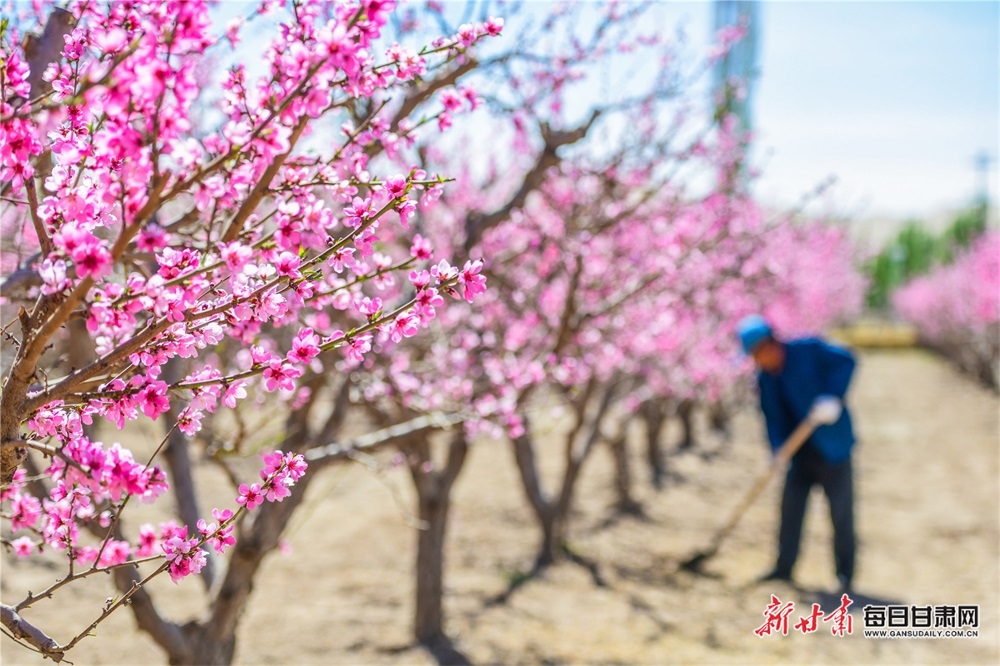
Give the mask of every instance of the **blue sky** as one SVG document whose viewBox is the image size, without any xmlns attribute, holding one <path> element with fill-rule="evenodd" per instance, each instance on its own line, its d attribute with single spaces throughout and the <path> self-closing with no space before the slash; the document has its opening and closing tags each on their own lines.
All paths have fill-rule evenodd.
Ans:
<svg viewBox="0 0 1000 666">
<path fill-rule="evenodd" d="M 995 161 L 1000 151 L 1000 13 L 995 2 L 764 2 L 760 10 L 760 75 L 755 102 L 758 159 L 764 174 L 756 190 L 761 199 L 790 204 L 829 175 L 838 178 L 832 197 L 840 211 L 853 216 L 923 217 L 968 204 L 977 192 L 973 157 L 984 149 Z M 703 4 L 687 7 L 703 22 L 708 33 L 711 5 Z M 991 199 L 995 204 L 997 195 L 996 162 L 990 167 Z"/>
<path fill-rule="evenodd" d="M 763 172 L 755 190 L 762 202 L 789 207 L 831 176 L 837 179 L 828 199 L 838 215 L 855 218 L 926 218 L 969 205 L 977 194 L 974 156 L 985 150 L 993 160 L 990 169 L 990 198 L 995 205 L 999 196 L 996 158 L 1000 157 L 1000 3 L 983 1 L 891 2 L 771 0 L 759 3 L 759 70 L 753 113 L 756 127 L 755 160 Z M 654 10 L 665 31 L 673 34 L 678 23 L 683 23 L 692 54 L 703 53 L 712 33 L 712 2 L 711 1 L 660 2 Z M 232 15 L 247 11 L 249 5 L 225 1 L 221 13 Z M 552 0 L 527 0 L 528 6 L 543 10 Z"/>
<path fill-rule="evenodd" d="M 968 1 L 907 2 L 764 0 L 758 6 L 759 72 L 753 110 L 756 134 L 754 160 L 763 173 L 754 190 L 762 202 L 781 207 L 797 206 L 808 193 L 832 177 L 836 180 L 819 210 L 854 219 L 931 219 L 970 205 L 978 193 L 974 156 L 984 151 L 991 157 L 989 195 L 995 206 L 999 195 L 996 158 L 1000 157 L 1000 2 Z M 709 0 L 677 2 L 658 1 L 650 19 L 661 23 L 663 32 L 671 34 L 682 24 L 693 56 L 704 52 L 713 33 L 713 3 Z M 551 0 L 527 0 L 528 5 L 540 11 L 552 5 Z"/>
</svg>

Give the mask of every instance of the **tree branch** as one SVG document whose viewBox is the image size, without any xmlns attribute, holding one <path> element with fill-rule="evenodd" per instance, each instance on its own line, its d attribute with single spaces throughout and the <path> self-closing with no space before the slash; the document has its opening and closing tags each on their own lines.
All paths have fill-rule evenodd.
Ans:
<svg viewBox="0 0 1000 666">
<path fill-rule="evenodd" d="M 23 640 L 35 648 L 44 656 L 49 658 L 58 663 L 64 659 L 64 652 L 57 642 L 36 627 L 24 620 L 13 607 L 5 604 L 0 604 L 0 621 L 11 633 L 16 640 Z"/>
<path fill-rule="evenodd" d="M 513 211 L 523 207 L 529 194 L 537 189 L 543 184 L 545 174 L 550 168 L 559 164 L 560 160 L 556 151 L 563 146 L 581 141 L 601 114 L 600 109 L 595 109 L 588 120 L 581 125 L 571 130 L 552 130 L 547 123 L 541 122 L 540 129 L 544 145 L 531 169 L 526 173 L 518 190 L 508 202 L 500 208 L 490 213 L 479 213 L 470 215 L 466 221 L 466 232 L 465 249 L 466 255 L 479 242 L 484 232 L 508 219 Z"/>
<path fill-rule="evenodd" d="M 449 444 L 447 461 L 445 467 L 441 472 L 442 482 L 446 495 L 451 488 L 461 471 L 467 458 L 469 446 L 466 435 L 463 429 L 459 429 L 455 431 Z"/>
<path fill-rule="evenodd" d="M 304 454 L 310 465 L 324 464 L 346 459 L 358 451 L 379 447 L 399 441 L 427 431 L 445 429 L 468 420 L 468 417 L 460 414 L 445 414 L 435 412 L 361 436 L 350 442 L 342 443 L 334 442 L 321 447 L 309 449 Z"/>
<path fill-rule="evenodd" d="M 525 494 L 529 504 L 540 523 L 544 524 L 551 517 L 554 507 L 552 499 L 543 486 L 539 473 L 533 438 L 529 426 L 530 425 L 526 420 L 524 433 L 513 439 L 513 451 Z"/>
<path fill-rule="evenodd" d="M 6 298 L 11 299 L 18 297 L 31 288 L 42 284 L 42 279 L 34 265 L 41 257 L 41 252 L 36 252 L 22 262 L 18 268 L 8 275 L 0 279 L 0 289 Z"/>
<path fill-rule="evenodd" d="M 243 230 L 243 225 L 249 217 L 256 209 L 266 194 L 271 182 L 293 151 L 298 141 L 309 122 L 309 117 L 302 117 L 294 128 L 288 140 L 290 146 L 286 152 L 274 158 L 236 214 L 220 240 L 222 242 L 230 242 L 236 239 Z"/>
<path fill-rule="evenodd" d="M 459 78 L 476 68 L 480 63 L 474 58 L 468 57 L 465 62 L 449 72 L 428 82 L 424 86 L 415 88 L 404 98 L 402 104 L 393 117 L 390 127 L 394 129 L 398 128 L 400 121 L 406 118 L 422 103 L 437 91 L 448 86 L 455 84 Z"/>
</svg>

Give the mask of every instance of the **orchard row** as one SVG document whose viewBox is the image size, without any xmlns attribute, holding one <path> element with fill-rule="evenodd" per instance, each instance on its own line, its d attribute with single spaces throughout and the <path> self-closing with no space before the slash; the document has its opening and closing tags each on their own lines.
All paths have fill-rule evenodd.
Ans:
<svg viewBox="0 0 1000 666">
<path fill-rule="evenodd" d="M 566 530 L 578 471 L 597 442 L 619 440 L 627 420 L 673 401 L 720 403 L 738 394 L 750 368 L 732 340 L 734 323 L 750 312 L 765 312 L 783 334 L 818 331 L 857 312 L 865 290 L 848 237 L 837 227 L 762 210 L 747 193 L 752 176 L 743 156 L 749 138 L 732 115 L 695 94 L 699 77 L 741 37 L 743 26 L 724 30 L 706 63 L 687 61 L 680 42 L 644 30 L 645 5 L 581 5 L 525 17 L 456 17 L 458 6 L 397 7 L 390 1 L 262 3 L 253 14 L 218 27 L 205 3 L 155 2 L 75 3 L 40 16 L 15 16 L 3 25 L 1 158 L 4 380 L 0 401 L 5 543 L 20 556 L 62 553 L 66 574 L 49 589 L 4 602 L 3 623 L 12 636 L 50 657 L 61 658 L 112 612 L 125 606 L 174 663 L 230 663 L 239 619 L 262 561 L 274 549 L 309 484 L 323 466 L 384 445 L 400 449 L 420 498 L 415 636 L 426 641 L 442 636 L 443 553 L 449 495 L 473 439 L 489 435 L 512 444 L 542 535 L 539 562 L 555 557 Z M 80 625 L 57 639 L 25 617 L 68 585 L 100 571 L 112 571 L 118 596 L 80 611 Z M 160 614 L 144 585 L 158 574 L 200 578 L 211 593 L 201 619 L 183 627 Z M 211 507 L 193 480 L 192 459 L 200 449 L 227 468 L 233 481 L 231 505 Z M 253 422 L 262 413 L 280 424 L 279 452 L 265 454 L 259 479 L 237 478 L 226 462 L 266 446 Z M 116 432 L 143 418 L 161 426 L 163 438 L 149 463 L 114 441 Z M 157 527 L 129 522 L 129 504 L 158 501 L 168 489 L 175 494 L 180 520 Z M 555 492 L 542 488 L 534 459 L 537 446 L 566 446 L 566 470 Z M 624 78 L 619 90 L 578 108 L 581 90 L 628 66 L 658 74 Z M 543 404 L 568 408 L 574 422 L 565 442 L 545 441 Z M 356 423 L 367 423 L 368 435 L 348 437 Z"/>
</svg>

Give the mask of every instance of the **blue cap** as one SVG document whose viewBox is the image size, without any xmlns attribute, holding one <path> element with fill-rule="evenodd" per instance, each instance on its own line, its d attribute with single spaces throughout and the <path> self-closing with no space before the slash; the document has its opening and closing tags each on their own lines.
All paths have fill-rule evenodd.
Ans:
<svg viewBox="0 0 1000 666">
<path fill-rule="evenodd" d="M 758 344 L 765 340 L 773 337 L 772 329 L 763 316 L 756 314 L 752 314 L 747 316 L 740 321 L 737 327 L 737 333 L 740 339 L 744 353 L 749 355 Z"/>
</svg>

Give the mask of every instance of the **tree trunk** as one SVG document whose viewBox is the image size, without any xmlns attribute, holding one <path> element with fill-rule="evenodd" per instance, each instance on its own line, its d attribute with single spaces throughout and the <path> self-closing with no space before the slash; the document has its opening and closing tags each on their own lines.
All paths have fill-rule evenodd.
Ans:
<svg viewBox="0 0 1000 666">
<path fill-rule="evenodd" d="M 682 434 L 678 449 L 683 450 L 688 450 L 694 447 L 694 439 L 692 422 L 692 418 L 694 407 L 694 402 L 690 400 L 683 400 L 677 407 L 676 414 L 682 429 Z"/>
<path fill-rule="evenodd" d="M 235 633 L 220 640 L 211 637 L 205 625 L 195 622 L 190 622 L 182 628 L 186 640 L 187 654 L 183 655 L 171 655 L 168 663 L 172 666 L 227 666 L 233 662 L 236 644 Z"/>
<path fill-rule="evenodd" d="M 308 487 L 318 470 L 312 467 L 291 489 L 291 495 L 279 503 L 265 503 L 246 516 L 239 525 L 236 544 L 231 548 L 228 565 L 213 587 L 210 607 L 204 620 L 190 622 L 181 627 L 164 621 L 159 617 L 147 591 L 140 590 L 132 607 L 138 623 L 167 653 L 171 665 L 229 665 L 235 656 L 237 626 L 253 590 L 253 580 L 266 556 L 275 549 L 292 516 L 303 500 Z M 306 422 L 313 402 L 309 401 L 305 407 L 291 413 L 286 420 L 286 434 L 281 447 L 285 452 L 301 452 L 313 441 Z M 116 569 L 116 583 L 121 591 L 131 588 L 130 576 L 136 575 L 132 569 Z M 335 418 L 339 410 L 347 407 L 338 401 L 332 409 L 330 418 Z M 312 396 L 320 393 L 314 390 Z"/>
<path fill-rule="evenodd" d="M 240 530 L 237 542 L 232 548 L 228 567 L 219 581 L 208 618 L 203 622 L 191 623 L 184 628 L 192 659 L 170 661 L 179 664 L 228 664 L 232 662 L 235 648 L 235 636 L 238 625 L 253 590 L 253 581 L 264 559 L 277 548 L 280 538 L 303 499 L 309 483 L 316 475 L 307 473 L 291 490 L 291 495 L 279 503 L 265 503 L 253 511 L 251 522 Z"/>
<path fill-rule="evenodd" d="M 138 628 L 147 633 L 158 646 L 166 653 L 171 664 L 176 663 L 175 658 L 189 654 L 189 643 L 185 634 L 185 628 L 162 617 L 157 609 L 152 597 L 146 588 L 141 588 L 131 596 L 129 605 Z M 130 592 L 141 580 L 138 570 L 131 567 L 122 567 L 114 570 L 112 575 L 116 588 L 123 594 Z M 187 663 L 194 663 L 194 659 L 190 658 Z"/>
<path fill-rule="evenodd" d="M 730 414 L 725 404 L 721 401 L 717 401 L 708 405 L 708 410 L 709 424 L 712 430 L 720 436 L 725 441 L 730 440 Z"/>
<path fill-rule="evenodd" d="M 558 560 L 565 542 L 568 519 L 572 508 L 576 483 L 583 465 L 599 436 L 601 422 L 610 407 L 614 395 L 613 382 L 605 387 L 592 416 L 586 420 L 585 414 L 594 383 L 585 392 L 586 399 L 577 407 L 577 423 L 568 435 L 565 444 L 565 466 L 559 495 L 551 499 L 542 490 L 531 436 L 527 432 L 514 440 L 514 452 L 523 486 L 542 533 L 542 538 L 536 561 L 536 567 L 544 567 Z"/>
<path fill-rule="evenodd" d="M 177 512 L 183 523 L 188 526 L 188 534 L 197 534 L 197 521 L 204 517 L 200 510 L 190 457 L 189 438 L 176 427 L 179 412 L 175 403 L 172 403 L 167 413 L 163 415 L 162 426 L 167 434 L 167 443 L 163 453 L 171 478 L 171 489 L 177 503 Z M 211 589 L 216 577 L 216 559 L 214 551 L 205 543 L 201 548 L 205 552 L 206 564 L 199 574 L 206 589 Z M 184 377 L 186 362 L 179 357 L 170 359 L 163 367 L 163 380 L 169 383 L 178 382 Z"/>
<path fill-rule="evenodd" d="M 632 490 L 632 477 L 628 457 L 628 453 L 624 431 L 620 436 L 610 443 L 610 448 L 614 459 L 615 471 L 615 485 L 617 497 L 616 510 L 621 513 L 636 515 L 643 513 L 641 505 L 634 497 Z"/>
<path fill-rule="evenodd" d="M 95 345 L 93 340 L 86 328 L 86 321 L 82 319 L 74 319 L 67 323 L 67 335 L 64 343 L 66 355 L 71 371 L 80 369 L 88 365 L 96 359 Z M 83 424 L 83 431 L 87 438 L 93 441 L 98 440 L 98 430 L 101 420 L 94 420 L 89 424 Z"/>
<path fill-rule="evenodd" d="M 460 427 L 451 439 L 446 465 L 439 471 L 433 467 L 430 442 L 425 439 L 411 442 L 403 447 L 409 454 L 410 468 L 417 495 L 420 528 L 417 535 L 417 551 L 415 569 L 414 636 L 421 644 L 435 645 L 447 642 L 444 626 L 444 554 L 451 490 L 465 462 L 468 448 L 464 433 Z"/>
<path fill-rule="evenodd" d="M 539 524 L 542 536 L 535 562 L 535 568 L 542 568 L 550 565 L 558 561 L 562 554 L 562 547 L 565 541 L 565 521 L 563 517 L 558 515 L 554 506 L 540 517 Z"/>
<path fill-rule="evenodd" d="M 444 549 L 448 512 L 451 499 L 436 489 L 426 489 L 419 492 L 418 503 L 421 524 L 417 539 L 415 612 L 414 621 L 414 636 L 422 643 L 434 642 L 443 637 Z M 439 486 L 433 482 L 419 485 L 426 486 Z"/>
<path fill-rule="evenodd" d="M 649 464 L 652 485 L 658 490 L 663 489 L 666 473 L 666 469 L 662 447 L 662 436 L 663 426 L 666 419 L 666 411 L 662 402 L 658 400 L 649 400 L 642 405 L 641 414 L 646 425 L 647 441 L 647 459 Z"/>
<path fill-rule="evenodd" d="M 541 531 L 541 539 L 535 564 L 536 568 L 544 567 L 556 561 L 561 537 L 561 526 L 556 526 L 555 504 L 542 488 L 537 466 L 532 437 L 527 432 L 513 440 L 513 449 L 519 473 L 526 496 Z"/>
</svg>

